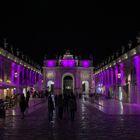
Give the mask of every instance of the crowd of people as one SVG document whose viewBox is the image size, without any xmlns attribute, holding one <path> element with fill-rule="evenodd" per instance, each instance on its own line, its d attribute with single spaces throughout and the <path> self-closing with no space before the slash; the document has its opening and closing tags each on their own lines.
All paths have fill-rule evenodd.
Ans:
<svg viewBox="0 0 140 140">
<path fill-rule="evenodd" d="M 55 95 L 51 92 L 50 92 L 47 97 L 48 101 L 48 115 L 49 121 L 52 121 L 53 120 L 53 116 L 54 112 L 55 111 L 58 118 L 58 119 L 62 120 L 63 118 L 64 113 L 65 113 L 69 114 L 72 121 L 74 121 L 75 117 L 75 112 L 77 111 L 77 107 L 76 98 L 74 94 L 73 93 L 73 92 L 61 94 L 59 95 L 57 95 L 53 96 Z"/>
<path fill-rule="evenodd" d="M 62 94 L 56 95 L 53 94 L 53 92 L 46 92 L 46 96 L 48 103 L 47 101 L 48 105 L 48 117 L 49 121 L 52 121 L 53 120 L 54 110 L 56 114 L 58 118 L 58 119 L 62 120 L 64 115 L 64 113 L 70 114 L 69 115 L 71 120 L 74 121 L 75 117 L 75 113 L 77 110 L 76 96 L 72 93 L 74 92 L 70 92 L 66 93 L 68 92 L 63 93 L 63 96 Z M 30 91 L 27 91 L 26 95 L 22 94 L 20 94 L 20 96 L 19 105 L 22 116 L 22 119 L 24 119 L 25 115 L 25 111 L 28 111 L 30 95 Z"/>
</svg>

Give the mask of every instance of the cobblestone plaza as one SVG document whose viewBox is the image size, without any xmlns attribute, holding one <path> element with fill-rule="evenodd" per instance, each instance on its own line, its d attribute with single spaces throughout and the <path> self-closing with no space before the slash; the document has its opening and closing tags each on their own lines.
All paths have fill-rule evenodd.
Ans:
<svg viewBox="0 0 140 140">
<path fill-rule="evenodd" d="M 139 140 L 140 136 L 139 130 L 140 128 L 140 122 L 139 115 L 110 115 L 101 111 L 100 111 L 96 108 L 96 104 L 89 101 L 85 101 L 81 99 L 77 100 L 78 105 L 78 109 L 76 114 L 76 118 L 74 122 L 70 122 L 69 115 L 65 113 L 64 118 L 62 121 L 58 120 L 55 115 L 52 122 L 48 121 L 47 109 L 47 105 L 46 101 L 42 102 L 39 106 L 33 109 L 34 111 L 28 113 L 23 121 L 18 113 L 17 115 L 7 114 L 8 116 L 4 119 L 0 118 L 0 140 L 28 140 L 26 139 L 35 140 L 65 140 L 65 139 L 69 140 L 73 139 L 74 140 L 113 140 L 111 139 L 118 140 Z"/>
</svg>

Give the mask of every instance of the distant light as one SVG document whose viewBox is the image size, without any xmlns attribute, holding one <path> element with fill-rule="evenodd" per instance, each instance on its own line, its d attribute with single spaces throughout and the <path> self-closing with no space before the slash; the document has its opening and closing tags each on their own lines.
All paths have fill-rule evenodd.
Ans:
<svg viewBox="0 0 140 140">
<path fill-rule="evenodd" d="M 118 78 L 121 78 L 121 73 L 118 73 Z"/>
<path fill-rule="evenodd" d="M 75 66 L 75 62 L 77 61 L 74 60 L 62 60 L 61 62 L 62 66 L 67 67 L 74 67 Z"/>
<path fill-rule="evenodd" d="M 121 62 L 121 59 L 119 59 L 119 62 Z"/>
<path fill-rule="evenodd" d="M 84 67 L 90 67 L 90 61 L 88 60 L 84 60 L 82 61 L 81 62 L 81 66 Z"/>
<path fill-rule="evenodd" d="M 15 78 L 19 77 L 18 76 L 18 73 L 16 71 L 15 73 Z"/>
<path fill-rule="evenodd" d="M 136 53 L 136 49 L 134 49 L 132 53 L 133 53 L 134 56 Z"/>
</svg>

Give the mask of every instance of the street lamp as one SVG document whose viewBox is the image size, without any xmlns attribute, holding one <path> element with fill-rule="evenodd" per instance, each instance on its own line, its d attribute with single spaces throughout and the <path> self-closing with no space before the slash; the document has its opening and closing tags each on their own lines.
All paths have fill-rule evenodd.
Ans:
<svg viewBox="0 0 140 140">
<path fill-rule="evenodd" d="M 119 71 L 118 75 L 118 79 L 122 78 L 121 77 L 121 73 Z"/>
<path fill-rule="evenodd" d="M 120 66 L 118 66 L 118 79 L 122 78 L 121 77 Z"/>
<path fill-rule="evenodd" d="M 18 73 L 16 71 L 14 76 L 15 76 L 16 79 L 18 77 Z"/>
</svg>

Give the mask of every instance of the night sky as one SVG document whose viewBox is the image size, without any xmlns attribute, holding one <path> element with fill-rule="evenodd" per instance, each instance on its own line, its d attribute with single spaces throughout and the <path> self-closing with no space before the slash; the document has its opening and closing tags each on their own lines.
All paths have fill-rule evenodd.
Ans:
<svg viewBox="0 0 140 140">
<path fill-rule="evenodd" d="M 137 34 L 140 30 L 140 26 L 139 22 L 140 16 L 137 5 L 136 3 L 114 3 L 116 2 L 108 3 L 95 2 L 93 3 L 83 3 L 79 1 L 77 3 L 70 1 L 64 3 L 58 2 L 54 2 L 50 3 L 47 1 L 42 1 L 38 3 L 30 3 L 12 3 L 6 4 L 6 9 L 4 8 L 1 13 L 0 32 L 1 46 L 3 38 L 7 38 L 10 47 L 11 43 L 14 47 L 14 48 L 18 48 L 36 62 L 42 65 L 44 55 L 47 55 L 47 58 L 55 58 L 57 54 L 62 56 L 64 52 L 68 49 L 75 55 L 81 55 L 82 58 L 89 58 L 89 55 L 93 55 L 94 63 L 95 66 L 110 55 L 117 50 L 120 50 L 122 45 L 127 46 L 128 40 L 135 40 Z"/>
</svg>

